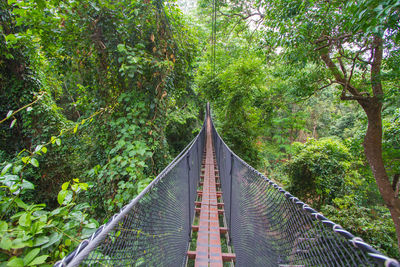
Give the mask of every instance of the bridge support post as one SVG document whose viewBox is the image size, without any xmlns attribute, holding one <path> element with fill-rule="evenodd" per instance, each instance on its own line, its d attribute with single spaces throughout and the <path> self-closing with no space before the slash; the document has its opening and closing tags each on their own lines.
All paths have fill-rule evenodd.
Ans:
<svg viewBox="0 0 400 267">
<path fill-rule="evenodd" d="M 229 226 L 228 230 L 229 238 L 229 245 L 231 245 L 232 239 L 231 232 L 232 232 L 231 228 L 232 214 L 232 192 L 233 174 L 233 168 L 234 158 L 232 153 L 231 156 L 230 173 L 230 190 L 229 195 L 230 193 L 229 202 Z"/>
<path fill-rule="evenodd" d="M 190 176 L 190 154 L 188 154 L 186 158 L 187 158 L 187 167 L 188 171 L 187 173 L 188 179 L 187 183 L 188 181 L 188 229 L 189 241 L 190 243 L 191 233 L 191 224 L 192 226 L 191 216 L 192 212 L 191 211 L 191 195 Z"/>
</svg>

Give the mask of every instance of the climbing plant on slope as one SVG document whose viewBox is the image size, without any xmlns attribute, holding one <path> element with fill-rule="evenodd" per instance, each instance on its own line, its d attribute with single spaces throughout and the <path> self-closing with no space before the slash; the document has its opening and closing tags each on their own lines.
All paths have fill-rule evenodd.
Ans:
<svg viewBox="0 0 400 267">
<path fill-rule="evenodd" d="M 57 1 L 1 1 L 0 18 L 0 86 L 3 95 L 0 108 L 0 119 L 10 116 L 1 126 L 1 140 L 5 145 L 1 146 L 0 157 L 4 171 L 0 179 L 3 184 L 7 183 L 0 191 L 1 205 L 4 214 L 0 230 L 7 233 L 1 241 L 1 262 L 11 261 L 11 265 L 31 265 L 54 262 L 72 250 L 82 238 L 86 237 L 99 225 L 89 216 L 93 216 L 102 221 L 124 204 L 136 196 L 166 164 L 170 158 L 165 132 L 168 111 L 178 103 L 193 101 L 196 97 L 187 85 L 190 79 L 189 67 L 198 49 L 191 28 L 186 26 L 178 10 L 172 6 L 167 9 L 158 1 Z M 15 171 L 10 167 L 21 161 L 27 166 L 23 170 Z M 179 42 L 174 38 L 177 32 L 185 37 L 185 42 Z M 12 240 L 18 241 L 18 233 L 23 234 L 23 244 L 14 244 Z M 196 116 L 194 108 L 186 118 Z M 25 105 L 34 101 L 35 105 L 20 109 Z M 52 235 L 57 228 L 61 229 L 58 235 Z M 27 217 L 31 218 L 31 225 L 25 221 Z M 42 156 L 35 155 L 37 147 Z M 51 150 L 47 143 L 54 143 Z M 42 98 L 36 102 L 35 95 Z M 16 186 L 25 186 L 20 191 Z M 75 197 L 79 188 L 79 198 Z M 68 236 L 78 236 L 74 240 Z M 75 182 L 68 183 L 74 177 Z"/>
</svg>

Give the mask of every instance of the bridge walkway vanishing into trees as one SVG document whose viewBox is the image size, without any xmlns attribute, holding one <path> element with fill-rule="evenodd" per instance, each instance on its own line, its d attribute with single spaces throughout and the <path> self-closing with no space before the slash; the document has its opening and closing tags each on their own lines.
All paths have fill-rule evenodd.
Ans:
<svg viewBox="0 0 400 267">
<path fill-rule="evenodd" d="M 235 266 L 381 266 L 400 267 L 399 262 L 380 253 L 360 238 L 353 235 L 283 189 L 250 166 L 231 151 L 216 131 L 211 118 L 209 105 L 207 105 L 207 115 L 200 133 L 189 144 L 140 194 L 94 233 L 89 239 L 82 241 L 78 247 L 54 266 Z"/>
</svg>

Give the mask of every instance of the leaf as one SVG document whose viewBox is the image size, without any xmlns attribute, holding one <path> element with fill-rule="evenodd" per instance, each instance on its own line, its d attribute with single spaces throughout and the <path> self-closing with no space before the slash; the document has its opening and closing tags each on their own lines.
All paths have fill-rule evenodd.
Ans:
<svg viewBox="0 0 400 267">
<path fill-rule="evenodd" d="M 30 157 L 23 157 L 20 159 L 24 162 L 22 163 L 28 164 L 30 160 Z"/>
<path fill-rule="evenodd" d="M 3 233 L 2 235 L 4 236 L 1 239 L 0 244 L 0 248 L 7 251 L 8 250 L 10 250 L 12 246 L 12 242 L 6 235 L 5 237 Z"/>
<path fill-rule="evenodd" d="M 64 200 L 64 204 L 66 205 L 70 203 L 73 197 L 73 192 L 69 190 L 68 189 L 67 194 Z"/>
<path fill-rule="evenodd" d="M 46 236 L 41 236 L 37 238 L 34 241 L 33 246 L 40 246 L 45 244 L 49 242 L 50 238 Z"/>
<path fill-rule="evenodd" d="M 23 180 L 20 186 L 22 189 L 26 189 L 33 190 L 35 188 L 33 183 L 30 182 L 24 179 Z"/>
<path fill-rule="evenodd" d="M 20 238 L 17 238 L 13 240 L 12 249 L 18 249 L 27 247 L 31 247 L 33 243 L 33 242 L 34 241 L 30 240 L 25 241 Z"/>
<path fill-rule="evenodd" d="M 66 190 L 62 190 L 58 193 L 57 200 L 60 205 L 62 205 L 64 201 L 64 200 L 67 195 L 68 191 Z"/>
<path fill-rule="evenodd" d="M 62 189 L 63 190 L 67 190 L 70 182 L 69 181 L 64 183 L 63 182 Z"/>
<path fill-rule="evenodd" d="M 29 112 L 33 110 L 33 108 L 32 107 L 28 107 L 26 111 Z"/>
<path fill-rule="evenodd" d="M 43 146 L 41 145 L 37 145 L 39 146 L 36 146 L 34 153 L 36 153 L 40 151 Z"/>
<path fill-rule="evenodd" d="M 39 162 L 36 160 L 38 159 L 32 158 L 30 162 L 30 164 L 34 166 L 35 167 L 39 167 Z"/>
<path fill-rule="evenodd" d="M 23 208 L 25 211 L 28 207 L 28 205 L 23 202 L 20 198 L 16 198 L 15 200 L 15 204 L 16 203 L 18 207 Z"/>
<path fill-rule="evenodd" d="M 18 119 L 15 119 L 11 122 L 10 127 L 11 128 L 13 128 L 17 120 Z"/>
<path fill-rule="evenodd" d="M 135 267 L 144 266 L 145 265 L 145 261 L 143 257 L 139 258 L 136 262 Z"/>
<path fill-rule="evenodd" d="M 15 257 L 11 258 L 7 263 L 7 266 L 18 267 L 22 266 L 22 267 L 24 266 L 24 262 L 23 259 Z"/>
<path fill-rule="evenodd" d="M 125 52 L 126 50 L 126 48 L 124 44 L 118 44 L 117 47 L 118 52 Z"/>
<path fill-rule="evenodd" d="M 8 225 L 6 221 L 0 221 L 0 235 L 4 235 L 4 234 L 8 229 Z"/>
<path fill-rule="evenodd" d="M 62 145 L 61 144 L 61 141 L 58 137 L 55 141 L 58 146 Z"/>
<path fill-rule="evenodd" d="M 13 110 L 10 110 L 7 114 L 6 119 L 7 117 L 7 119 L 11 117 L 13 113 Z"/>
<path fill-rule="evenodd" d="M 49 256 L 50 255 L 44 255 L 40 256 L 34 259 L 28 266 L 31 266 L 43 264 Z"/>
<path fill-rule="evenodd" d="M 86 183 L 79 183 L 79 187 L 84 190 L 86 191 L 87 190 L 89 185 Z"/>
<path fill-rule="evenodd" d="M 54 144 L 55 143 L 57 138 L 54 136 L 52 136 L 51 139 L 51 143 Z"/>
<path fill-rule="evenodd" d="M 12 164 L 10 163 L 8 164 L 2 169 L 1 174 L 1 175 L 5 175 L 12 166 Z"/>
<path fill-rule="evenodd" d="M 47 153 L 47 149 L 44 145 L 41 149 L 41 150 L 43 153 Z"/>
<path fill-rule="evenodd" d="M 23 167 L 22 165 L 16 165 L 18 166 L 14 166 L 13 169 L 13 174 L 18 174 Z"/>
<path fill-rule="evenodd" d="M 21 38 L 17 35 L 19 34 L 8 34 L 10 35 L 6 35 L 5 38 L 7 43 L 11 45 L 16 43 L 19 41 L 16 39 Z"/>
<path fill-rule="evenodd" d="M 79 188 L 79 185 L 77 184 L 73 184 L 71 187 L 71 189 L 75 192 L 77 192 Z"/>
<path fill-rule="evenodd" d="M 87 238 L 93 234 L 97 229 L 95 228 L 86 228 L 86 227 L 82 229 L 82 233 L 81 238 Z"/>
<path fill-rule="evenodd" d="M 73 130 L 74 133 L 76 133 L 78 129 L 78 124 L 76 124 Z"/>
<path fill-rule="evenodd" d="M 40 248 L 36 248 L 32 250 L 24 257 L 23 261 L 24 265 L 28 265 L 40 252 Z"/>
<path fill-rule="evenodd" d="M 74 210 L 78 211 L 81 210 L 88 208 L 90 208 L 90 205 L 86 202 L 78 204 L 74 207 Z"/>
<path fill-rule="evenodd" d="M 24 213 L 19 219 L 19 223 L 21 226 L 25 226 L 29 227 L 31 224 L 31 215 L 28 213 Z"/>
<path fill-rule="evenodd" d="M 97 225 L 96 224 L 92 222 L 92 223 L 87 224 L 85 227 L 93 229 L 93 228 L 97 228 Z"/>
<path fill-rule="evenodd" d="M 46 248 L 52 245 L 61 240 L 61 239 L 63 235 L 61 233 L 55 232 L 54 233 L 50 235 L 48 243 L 46 245 L 42 246 L 42 248 Z"/>
</svg>

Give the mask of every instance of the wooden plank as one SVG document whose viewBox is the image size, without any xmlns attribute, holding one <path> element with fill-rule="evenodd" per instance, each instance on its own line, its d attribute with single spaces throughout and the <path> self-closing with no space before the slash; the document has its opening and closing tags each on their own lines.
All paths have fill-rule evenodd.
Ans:
<svg viewBox="0 0 400 267">
<path fill-rule="evenodd" d="M 236 255 L 233 253 L 222 253 L 222 258 L 224 262 L 233 261 L 231 260 L 235 261 L 236 259 Z"/>
<path fill-rule="evenodd" d="M 195 259 L 196 257 L 196 251 L 188 251 L 187 254 L 188 258 L 191 259 Z"/>
</svg>

